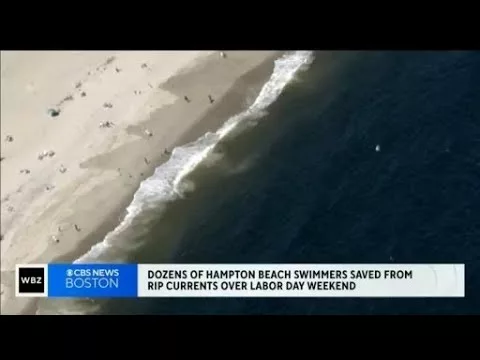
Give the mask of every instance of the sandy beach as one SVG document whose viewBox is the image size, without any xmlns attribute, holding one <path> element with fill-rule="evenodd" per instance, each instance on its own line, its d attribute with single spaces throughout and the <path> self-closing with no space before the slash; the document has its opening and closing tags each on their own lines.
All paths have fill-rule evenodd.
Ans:
<svg viewBox="0 0 480 360">
<path fill-rule="evenodd" d="M 37 51 L 33 52 L 1 52 L 1 59 L 1 285 L 1 314 L 31 313 L 32 300 L 15 297 L 14 269 L 16 264 L 53 262 L 58 261 L 70 262 L 81 256 L 118 224 L 141 181 L 147 178 L 159 164 L 168 159 L 169 151 L 177 146 L 194 140 L 206 132 L 217 129 L 225 120 L 248 106 L 272 72 L 273 62 L 281 53 L 270 51 L 250 51 L 226 52 L 224 57 L 217 51 L 127 51 L 121 52 L 101 51 Z"/>
</svg>

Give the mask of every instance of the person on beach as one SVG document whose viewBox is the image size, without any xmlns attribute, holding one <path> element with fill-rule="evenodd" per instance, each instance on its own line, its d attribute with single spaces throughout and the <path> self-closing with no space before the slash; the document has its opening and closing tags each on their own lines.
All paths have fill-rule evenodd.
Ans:
<svg viewBox="0 0 480 360">
<path fill-rule="evenodd" d="M 147 129 L 146 128 L 144 132 L 146 136 L 151 137 L 153 136 L 153 133 L 149 130 Z"/>
</svg>

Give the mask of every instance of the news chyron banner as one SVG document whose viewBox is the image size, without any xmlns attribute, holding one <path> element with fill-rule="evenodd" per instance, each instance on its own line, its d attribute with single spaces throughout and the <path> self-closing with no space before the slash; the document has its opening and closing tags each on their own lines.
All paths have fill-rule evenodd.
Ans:
<svg viewBox="0 0 480 360">
<path fill-rule="evenodd" d="M 32 265 L 17 265 L 16 274 L 16 295 L 23 297 L 79 298 L 154 297 L 382 297 L 386 298 L 403 297 L 465 297 L 465 264 L 62 264 Z"/>
</svg>

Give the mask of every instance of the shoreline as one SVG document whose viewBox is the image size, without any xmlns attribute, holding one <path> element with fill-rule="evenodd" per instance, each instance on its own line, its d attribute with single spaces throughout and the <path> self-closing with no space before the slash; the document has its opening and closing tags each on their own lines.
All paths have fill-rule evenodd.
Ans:
<svg viewBox="0 0 480 360">
<path fill-rule="evenodd" d="M 244 85 L 241 92 L 234 85 L 226 91 L 218 101 L 218 107 L 212 109 L 208 109 L 193 125 L 184 132 L 181 137 L 174 142 L 172 148 L 184 145 L 196 140 L 207 132 L 217 130 L 230 117 L 240 112 L 248 106 L 245 91 L 249 90 L 251 94 L 258 94 L 262 86 L 268 79 L 273 68 L 273 61 L 281 55 L 281 52 L 268 57 L 257 66 L 242 75 L 251 78 Z M 75 249 L 56 258 L 51 262 L 72 262 L 85 254 L 96 244 L 102 241 L 108 233 L 114 229 L 124 218 L 126 209 L 131 202 L 142 181 L 150 177 L 159 166 L 168 160 L 169 158 L 161 155 L 155 159 L 144 173 L 144 176 L 128 194 L 126 193 L 122 202 L 105 220 L 101 225 L 96 228 L 81 241 Z M 145 122 L 154 122 L 158 120 L 154 115 Z M 171 81 L 176 81 L 174 76 Z"/>
<path fill-rule="evenodd" d="M 215 131 L 230 117 L 240 112 L 253 100 L 269 77 L 273 69 L 273 61 L 280 56 L 281 52 L 267 51 L 263 52 L 230 52 L 226 59 L 219 59 L 218 53 L 210 54 L 189 63 L 190 67 L 184 68 L 157 87 L 176 96 L 175 100 L 158 108 L 140 122 L 129 124 L 122 129 L 127 133 L 141 138 L 135 141 L 124 143 L 113 149 L 90 158 L 80 164 L 80 168 L 86 169 L 99 175 L 109 172 L 108 176 L 89 187 L 80 195 L 75 196 L 75 190 L 66 188 L 63 194 L 63 198 L 70 197 L 74 198 L 74 209 L 70 215 L 62 217 L 61 223 L 80 223 L 81 233 L 69 230 L 63 233 L 69 242 L 61 241 L 37 256 L 31 263 L 72 262 L 89 251 L 91 247 L 99 242 L 122 221 L 126 208 L 130 203 L 141 182 L 153 174 L 154 170 L 168 159 L 162 154 L 164 147 L 169 149 L 194 141 L 208 131 Z M 2 293 L 2 313 L 33 314 L 36 309 L 36 299 L 25 301 L 19 298 L 5 297 Z M 51 212 L 48 207 L 40 216 L 40 221 L 48 222 Z M 210 91 L 214 94 L 214 103 L 210 104 L 207 99 L 196 100 L 205 96 Z M 5 275 L 12 278 L 12 272 L 2 268 L 2 284 L 7 284 L 3 280 Z M 152 137 L 144 136 L 144 128 L 154 133 Z M 185 92 L 191 101 L 187 104 L 182 98 Z M 169 124 L 164 124 L 167 118 L 172 119 Z M 62 198 L 58 193 L 57 198 Z"/>
</svg>

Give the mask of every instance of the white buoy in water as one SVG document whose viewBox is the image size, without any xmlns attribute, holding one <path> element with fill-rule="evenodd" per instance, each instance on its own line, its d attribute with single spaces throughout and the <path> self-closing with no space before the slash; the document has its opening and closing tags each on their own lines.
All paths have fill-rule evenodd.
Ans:
<svg viewBox="0 0 480 360">
<path fill-rule="evenodd" d="M 380 150 L 380 145 L 376 145 L 375 150 L 376 152 L 380 152 L 381 148 Z"/>
</svg>

